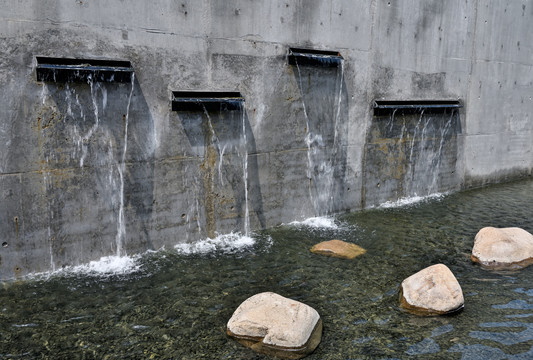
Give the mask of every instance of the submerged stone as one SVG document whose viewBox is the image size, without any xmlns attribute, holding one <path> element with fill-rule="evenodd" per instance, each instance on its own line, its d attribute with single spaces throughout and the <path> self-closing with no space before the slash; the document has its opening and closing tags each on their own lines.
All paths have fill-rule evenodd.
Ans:
<svg viewBox="0 0 533 360">
<path fill-rule="evenodd" d="M 512 228 L 503 228 L 485 227 L 478 232 L 475 238 L 471 256 L 472 261 L 480 264 L 484 267 L 491 269 L 502 270 L 510 270 L 523 268 L 533 264 L 533 235 L 525 230 L 516 227 Z"/>
<path fill-rule="evenodd" d="M 352 259 L 367 252 L 365 249 L 355 244 L 349 243 L 339 240 L 331 240 L 329 241 L 322 242 L 313 246 L 310 251 L 317 254 L 328 256 L 341 258 L 348 259 Z"/>
<path fill-rule="evenodd" d="M 299 359 L 314 351 L 320 342 L 322 331 L 322 322 L 317 311 L 311 307 L 298 301 L 292 300 L 271 292 L 264 292 L 253 296 L 244 301 L 234 312 L 227 325 L 227 334 L 246 346 L 257 352 L 286 359 Z"/>
<path fill-rule="evenodd" d="M 457 280 L 448 267 L 443 264 L 436 264 L 420 271 L 404 280 L 401 285 L 401 306 L 411 312 L 420 315 L 439 315 L 451 313 L 459 310 L 464 307 L 464 299 L 462 290 Z"/>
</svg>

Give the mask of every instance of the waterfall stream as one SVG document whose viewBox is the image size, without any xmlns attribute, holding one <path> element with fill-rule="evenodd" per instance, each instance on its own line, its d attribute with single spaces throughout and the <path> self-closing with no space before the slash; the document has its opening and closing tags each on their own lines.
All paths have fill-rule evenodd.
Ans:
<svg viewBox="0 0 533 360">
<path fill-rule="evenodd" d="M 131 88 L 128 99 L 126 111 L 124 118 L 124 125 L 123 146 L 121 160 L 117 165 L 117 167 L 120 179 L 119 194 L 119 211 L 117 225 L 116 248 L 116 255 L 119 257 L 123 255 L 122 253 L 127 254 L 123 250 L 123 244 L 126 234 L 126 229 L 124 215 L 124 178 L 125 168 L 128 137 L 129 109 L 130 110 L 131 101 L 134 89 L 134 74 L 132 74 L 131 81 Z"/>
<path fill-rule="evenodd" d="M 243 165 L 243 171 L 244 193 L 244 204 L 245 208 L 244 225 L 244 235 L 249 238 L 250 234 L 250 221 L 249 216 L 248 193 L 248 154 L 247 147 L 246 124 L 246 115 L 243 105 L 242 112 L 242 125 L 241 148 L 240 153 L 242 157 Z"/>
<path fill-rule="evenodd" d="M 114 97 L 121 96 L 120 91 L 123 85 L 110 84 L 94 81 L 90 76 L 86 85 L 80 84 L 72 85 L 66 83 L 64 89 L 56 88 L 52 94 L 47 84 L 42 86 L 41 99 L 44 112 L 50 111 L 62 113 L 62 123 L 57 125 L 57 131 L 64 131 L 70 140 L 71 147 L 67 154 L 72 162 L 77 165 L 81 172 L 83 168 L 91 167 L 93 185 L 100 189 L 95 191 L 102 192 L 100 200 L 102 208 L 108 210 L 102 212 L 103 216 L 116 223 L 114 254 L 118 257 L 125 256 L 124 243 L 126 235 L 125 204 L 126 154 L 128 150 L 128 131 L 130 112 L 135 84 L 135 79 L 132 73 L 125 111 L 122 117 L 122 132 L 116 120 L 121 111 L 115 104 L 110 111 L 108 104 L 108 92 L 112 90 Z M 57 161 L 61 156 L 56 147 L 45 144 L 51 138 L 43 136 L 43 154 L 46 158 L 46 166 L 43 172 L 43 182 L 46 192 L 52 191 L 52 180 L 50 179 L 49 160 Z M 51 268 L 56 269 L 53 239 L 57 236 L 56 232 L 61 230 L 52 228 L 55 208 L 54 199 L 48 199 L 48 233 Z M 112 220 L 104 214 L 113 214 L 115 220 Z M 85 204 L 77 204 L 81 209 Z M 51 120 L 56 117 L 52 114 Z"/>
<path fill-rule="evenodd" d="M 414 197 L 416 198 L 453 190 L 457 183 L 457 134 L 460 130 L 459 113 L 454 109 L 430 109 L 422 108 L 394 109 L 389 112 L 375 114 L 367 135 L 365 150 L 365 168 L 364 172 L 365 180 L 365 206 L 376 206 L 382 203 Z"/>
<path fill-rule="evenodd" d="M 438 180 L 443 170 L 442 166 L 443 148 L 451 130 L 454 117 L 453 112 L 449 117 L 444 117 L 426 114 L 423 127 L 420 133 L 420 138 L 415 146 L 415 141 L 419 125 L 424 117 L 422 113 L 415 127 L 410 144 L 410 153 L 407 172 L 410 177 L 407 181 L 409 185 L 407 196 L 426 196 L 439 192 Z M 413 158 L 413 152 L 416 154 Z M 419 180 L 426 179 L 423 181 Z"/>
<path fill-rule="evenodd" d="M 305 143 L 307 147 L 307 157 L 308 161 L 307 174 L 309 181 L 309 196 L 314 208 L 316 216 L 330 215 L 334 210 L 335 182 L 335 171 L 340 150 L 339 131 L 341 113 L 342 93 L 342 86 L 344 74 L 344 60 L 341 60 L 337 69 L 331 96 L 323 100 L 311 99 L 320 103 L 306 104 L 306 96 L 312 97 L 317 94 L 311 94 L 313 84 L 308 84 L 309 90 L 305 91 L 306 87 L 302 80 L 304 76 L 296 58 L 295 60 L 298 85 L 302 94 L 302 107 L 306 125 Z M 320 112 L 310 115 L 309 105 L 319 108 Z M 316 79 L 325 76 L 315 74 Z"/>
<path fill-rule="evenodd" d="M 201 226 L 198 198 L 191 199 L 188 214 L 192 211 L 196 213 L 198 232 L 205 230 L 208 237 L 212 239 L 221 235 L 217 232 L 220 211 L 226 211 L 219 208 L 225 206 L 230 207 L 229 203 L 234 204 L 229 211 L 236 211 L 235 217 L 242 220 L 242 224 L 239 219 L 235 231 L 248 238 L 251 232 L 249 203 L 248 156 L 247 121 L 243 103 L 237 111 L 229 110 L 222 107 L 217 111 L 208 110 L 204 105 L 200 113 L 188 113 L 182 120 L 192 142 L 203 147 L 195 150 L 202 160 L 195 188 L 203 188 L 204 206 L 205 227 Z M 202 131 L 198 133 L 198 127 L 201 127 Z"/>
</svg>

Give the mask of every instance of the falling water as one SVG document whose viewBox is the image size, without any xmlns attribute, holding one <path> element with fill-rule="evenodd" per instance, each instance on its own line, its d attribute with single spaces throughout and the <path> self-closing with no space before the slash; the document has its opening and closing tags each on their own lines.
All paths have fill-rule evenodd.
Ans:
<svg viewBox="0 0 533 360">
<path fill-rule="evenodd" d="M 76 125 L 72 128 L 72 137 L 76 144 L 79 152 L 81 149 L 81 155 L 79 158 L 79 166 L 83 168 L 88 152 L 88 144 L 94 133 L 98 130 L 101 116 L 98 103 L 98 90 L 102 97 L 102 111 L 105 111 L 107 103 L 107 89 L 99 83 L 95 83 L 90 76 L 88 79 L 88 83 L 90 87 L 91 98 L 94 116 L 94 122 L 87 132 L 83 133 Z M 86 120 L 86 117 L 84 113 L 82 104 L 80 103 L 79 96 L 73 89 L 71 94 L 71 90 L 67 85 L 66 89 L 67 107 L 67 114 L 72 117 L 72 104 L 71 100 L 72 92 L 75 96 L 76 104 L 78 106 L 80 113 L 80 117 L 85 124 Z"/>
<path fill-rule="evenodd" d="M 302 97 L 302 105 L 304 116 L 306 123 L 306 131 L 305 142 L 307 146 L 307 155 L 308 161 L 307 176 L 309 180 L 309 196 L 313 205 L 315 210 L 315 214 L 320 216 L 330 214 L 333 209 L 333 202 L 335 178 L 334 172 L 339 151 L 339 130 L 341 106 L 342 94 L 342 81 L 344 74 L 344 61 L 341 59 L 337 72 L 333 108 L 331 108 L 333 121 L 333 145 L 331 149 L 326 146 L 323 138 L 329 135 L 326 133 L 315 133 L 311 127 L 311 121 L 303 94 Z M 295 58 L 295 64 L 298 75 L 298 81 L 301 91 L 304 92 L 301 70 L 297 60 Z"/>
<path fill-rule="evenodd" d="M 48 94 L 48 90 L 46 84 L 43 84 L 41 90 L 41 97 L 42 105 L 44 106 L 46 102 L 46 99 Z"/>
<path fill-rule="evenodd" d="M 430 188 L 430 192 L 433 193 L 438 191 L 437 184 L 438 175 L 442 159 L 442 152 L 444 143 L 448 132 L 451 128 L 452 123 L 454 116 L 454 111 L 452 111 L 445 125 L 441 130 L 439 147 L 437 152 L 435 152 L 436 160 L 435 169 L 437 170 L 433 172 L 432 181 Z"/>
<path fill-rule="evenodd" d="M 397 111 L 397 109 L 394 109 L 389 119 L 389 132 L 392 132 L 393 130 L 394 125 L 395 121 L 395 115 Z"/>
<path fill-rule="evenodd" d="M 52 271 L 55 271 L 56 269 L 53 251 L 53 237 L 51 231 L 51 225 L 54 218 L 54 213 L 52 209 L 52 204 L 53 200 L 48 199 L 47 209 L 48 211 L 48 216 L 47 233 L 49 245 L 49 251 L 50 263 Z M 48 170 L 43 172 L 43 184 L 47 193 L 51 188 L 50 170 L 49 172 Z M 46 163 L 48 166 L 48 157 L 46 157 Z"/>
<path fill-rule="evenodd" d="M 402 125 L 399 141 L 398 144 L 399 150 L 400 148 L 399 155 L 403 157 L 405 156 L 404 151 L 404 138 L 406 131 L 406 122 L 403 118 Z"/>
<path fill-rule="evenodd" d="M 219 161 L 218 167 L 218 171 L 219 179 L 221 185 L 224 185 L 224 180 L 222 168 L 223 161 Z M 220 158 L 223 159 L 227 146 L 227 144 L 226 144 L 219 150 L 220 156 Z"/>
<path fill-rule="evenodd" d="M 338 89 L 336 103 L 335 121 L 334 132 L 334 150 L 337 151 L 338 131 L 339 122 L 341 109 L 342 93 L 342 82 L 344 74 L 344 60 L 341 60 L 339 66 L 341 71 L 337 71 L 337 77 L 336 82 L 338 85 Z"/>
<path fill-rule="evenodd" d="M 250 226 L 248 196 L 248 159 L 246 127 L 246 115 L 244 109 L 244 105 L 240 105 L 241 115 L 239 127 L 242 132 L 239 141 L 235 144 L 232 139 L 226 140 L 218 136 L 211 116 L 205 107 L 203 107 L 204 116 L 207 120 L 208 140 L 206 152 L 210 146 L 215 150 L 218 158 L 215 167 L 217 171 L 219 180 L 219 185 L 224 187 L 223 167 L 226 161 L 225 154 L 228 148 L 237 150 L 237 154 L 242 160 L 241 166 L 242 170 L 244 205 L 243 228 L 244 236 L 249 238 L 250 232 Z M 214 192 L 214 179 L 209 181 L 207 192 Z M 214 206 L 212 203 L 210 206 Z"/>
<path fill-rule="evenodd" d="M 242 145 L 241 143 L 242 151 L 241 149 L 243 160 L 243 175 L 244 189 L 245 207 L 244 230 L 244 235 L 249 238 L 250 232 L 250 221 L 249 217 L 248 194 L 248 155 L 247 146 L 246 123 L 246 118 L 244 109 L 244 105 L 241 110 L 242 114 Z"/>
<path fill-rule="evenodd" d="M 202 230 L 202 228 L 200 218 L 200 207 L 199 198 L 197 195 L 195 198 L 195 204 L 197 216 L 196 216 L 198 231 L 201 232 Z"/>
<path fill-rule="evenodd" d="M 460 131 L 459 114 L 456 110 L 444 109 L 429 109 L 422 107 L 404 108 L 400 107 L 386 113 L 375 113 L 367 134 L 365 149 L 364 180 L 365 200 L 365 207 L 374 206 L 399 199 L 403 199 L 423 197 L 456 189 L 458 179 L 456 174 L 458 151 L 456 131 Z"/>
<path fill-rule="evenodd" d="M 424 110 L 422 110 L 419 117 L 418 121 L 415 127 L 414 132 L 410 146 L 410 153 L 409 160 L 409 164 L 412 164 L 413 152 L 415 141 L 417 134 L 417 132 L 421 123 L 424 114 Z"/>
<path fill-rule="evenodd" d="M 207 236 L 214 239 L 216 231 L 215 198 L 214 194 L 215 186 L 215 177 L 213 165 L 216 167 L 216 153 L 217 151 L 220 163 L 224 160 L 220 156 L 220 145 L 217 137 L 214 128 L 211 118 L 205 106 L 203 106 L 204 114 L 207 120 L 208 129 L 207 129 L 205 149 L 203 165 L 204 169 L 204 177 L 203 182 L 205 197 L 205 213 Z"/>
<path fill-rule="evenodd" d="M 412 196 L 420 196 L 429 195 L 420 187 L 422 186 L 421 181 L 417 181 L 418 173 L 423 172 L 425 176 L 428 176 L 424 173 L 431 171 L 428 167 L 431 161 L 430 158 L 432 154 L 427 149 L 428 143 L 426 143 L 427 129 L 428 124 L 431 118 L 427 116 L 424 121 L 419 140 L 417 144 L 413 144 L 413 147 L 416 147 L 416 154 L 415 159 L 411 159 L 407 165 L 408 169 L 407 173 L 411 176 L 406 179 L 408 191 L 405 195 L 409 197 Z"/>
<path fill-rule="evenodd" d="M 53 252 L 51 225 L 53 217 L 53 212 L 51 208 L 51 200 L 46 196 L 47 202 L 47 234 L 49 253 L 50 268 L 55 272 L 55 264 Z M 43 177 L 43 192 L 48 193 L 51 187 L 50 171 L 48 170 L 49 162 L 49 158 L 46 154 L 45 157 L 45 164 L 44 168 L 41 168 Z M 42 105 L 45 106 L 49 95 L 48 90 L 46 84 L 43 83 L 40 96 Z"/>
<path fill-rule="evenodd" d="M 134 88 L 134 75 L 132 72 L 131 83 L 131 87 L 127 105 L 126 112 L 124 119 L 124 128 L 123 145 L 121 161 L 117 166 L 118 171 L 120 180 L 119 193 L 119 210 L 117 226 L 116 245 L 116 253 L 118 257 L 122 257 L 122 250 L 124 239 L 126 234 L 126 230 L 124 218 L 124 177 L 126 157 L 127 148 L 128 134 L 129 111 Z"/>
<path fill-rule="evenodd" d="M 182 178 L 183 186 L 188 189 L 186 202 L 187 204 L 187 211 L 181 215 L 189 231 L 185 232 L 186 240 L 189 241 L 189 233 L 190 235 L 194 230 L 201 234 L 202 229 L 200 220 L 201 216 L 199 203 L 200 193 L 198 181 L 194 181 L 188 182 L 191 180 L 186 175 L 190 173 L 189 165 L 187 163 L 182 174 Z M 193 230 L 193 224 L 196 223 L 196 229 Z"/>
<path fill-rule="evenodd" d="M 455 114 L 454 112 L 445 120 L 446 122 L 442 125 L 443 117 L 426 115 L 422 112 L 414 129 L 413 139 L 412 137 L 407 173 L 411 175 L 408 181 L 408 187 L 407 196 L 426 196 L 440 191 L 437 183 L 443 169 L 441 169 L 443 152 L 443 148 L 452 126 Z M 418 144 L 415 144 L 418 130 L 423 121 L 423 125 L 418 140 Z"/>
<path fill-rule="evenodd" d="M 116 256 L 120 257 L 125 255 L 123 248 L 124 241 L 126 234 L 124 207 L 124 176 L 126 168 L 126 158 L 128 139 L 129 111 L 133 94 L 135 77 L 132 73 L 130 90 L 125 114 L 123 118 L 124 123 L 122 136 L 123 138 L 122 151 L 119 160 L 115 154 L 113 136 L 108 128 L 102 130 L 105 136 L 105 141 L 107 144 L 107 154 L 106 161 L 115 162 L 114 166 L 111 166 L 109 174 L 109 183 L 113 192 L 111 197 L 113 204 L 118 207 L 118 212 L 116 221 L 117 225 L 117 229 L 115 238 Z M 78 136 L 77 143 L 81 145 L 80 167 L 83 167 L 88 151 L 88 144 L 90 139 L 100 127 L 101 112 L 105 111 L 107 104 L 107 91 L 106 86 L 94 81 L 90 77 L 87 83 L 89 83 L 94 116 L 94 122 L 87 132 L 82 135 L 78 134 L 77 126 L 73 129 Z M 85 122 L 85 117 L 77 94 L 76 101 L 80 109 L 80 114 Z M 101 95 L 102 111 L 100 109 L 98 98 L 98 91 Z M 118 178 L 114 175 L 118 173 Z"/>
<path fill-rule="evenodd" d="M 123 140 L 120 157 L 116 154 L 117 150 L 115 149 L 117 142 L 114 135 L 109 127 L 102 127 L 101 120 L 106 110 L 108 97 L 106 84 L 96 82 L 89 76 L 87 81 L 90 91 L 90 104 L 92 108 L 92 122 L 87 118 L 85 108 L 76 89 L 66 84 L 64 94 L 66 118 L 78 118 L 74 123 L 67 122 L 66 127 L 75 146 L 71 154 L 72 158 L 77 158 L 80 169 L 85 166 L 89 151 L 89 145 L 94 144 L 99 144 L 105 148 L 92 155 L 99 160 L 97 164 L 109 166 L 108 183 L 107 189 L 112 192 L 108 196 L 116 213 L 116 231 L 115 240 L 116 256 L 120 257 L 125 255 L 123 248 L 126 232 L 124 208 L 124 179 L 126 168 L 126 157 L 128 141 L 129 112 L 133 95 L 135 78 L 132 73 L 130 91 L 128 97 L 126 111 L 123 117 L 124 123 L 122 136 Z M 54 267 L 51 230 L 49 228 L 51 266 Z M 47 91 L 43 85 L 42 96 L 43 105 L 45 104 Z M 49 216 L 53 216 L 51 210 Z M 98 138 L 94 141 L 97 134 Z"/>
<path fill-rule="evenodd" d="M 339 131 L 341 110 L 342 92 L 342 83 L 344 75 L 344 60 L 342 59 L 339 64 L 339 67 L 337 71 L 336 86 L 338 86 L 338 90 L 336 93 L 336 101 L 334 110 L 335 110 L 334 132 L 333 153 L 331 159 L 331 173 L 328 179 L 328 198 L 329 202 L 327 207 L 328 215 L 333 209 L 334 200 L 333 198 L 335 191 L 335 180 L 334 169 L 337 164 L 340 147 L 343 145 L 339 143 Z"/>
<path fill-rule="evenodd" d="M 313 162 L 311 156 L 311 137 L 309 117 L 307 111 L 306 105 L 302 95 L 302 106 L 306 123 L 306 129 L 307 133 L 305 137 L 305 142 L 307 146 L 307 156 L 308 160 L 307 177 L 309 180 L 309 194 L 310 198 L 314 205 L 316 210 L 317 207 L 313 198 L 312 187 L 311 189 L 312 174 L 311 176 Z M 298 79 L 300 88 L 303 92 L 302 77 L 301 72 L 298 63 L 297 59 L 295 59 L 296 68 L 298 73 Z"/>
</svg>

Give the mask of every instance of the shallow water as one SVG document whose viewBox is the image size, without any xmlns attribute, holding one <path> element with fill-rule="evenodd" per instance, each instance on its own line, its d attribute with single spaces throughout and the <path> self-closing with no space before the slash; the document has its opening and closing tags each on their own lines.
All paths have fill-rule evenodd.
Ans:
<svg viewBox="0 0 533 360">
<path fill-rule="evenodd" d="M 469 256 L 476 231 L 485 226 L 508 227 L 517 225 L 533 233 L 533 181 L 525 181 L 433 198 L 397 207 L 392 206 L 339 216 L 331 221 L 314 220 L 284 225 L 255 234 L 252 240 L 231 236 L 208 242 L 205 248 L 181 247 L 148 254 L 125 263 L 126 270 L 112 273 L 93 273 L 97 266 L 73 269 L 0 285 L 0 358 L 110 359 L 135 358 L 214 359 L 264 359 L 226 336 L 225 325 L 235 308 L 248 297 L 262 291 L 272 291 L 303 302 L 315 308 L 322 316 L 324 327 L 322 342 L 309 359 L 433 359 L 533 359 L 533 265 L 518 272 L 490 272 L 470 263 Z M 458 278 L 465 296 L 465 310 L 456 315 L 440 317 L 417 317 L 398 309 L 398 290 L 402 280 L 425 267 L 437 263 L 445 263 Z M 355 260 L 342 260 L 310 254 L 309 249 L 315 243 L 335 238 L 356 243 L 369 251 Z"/>
</svg>

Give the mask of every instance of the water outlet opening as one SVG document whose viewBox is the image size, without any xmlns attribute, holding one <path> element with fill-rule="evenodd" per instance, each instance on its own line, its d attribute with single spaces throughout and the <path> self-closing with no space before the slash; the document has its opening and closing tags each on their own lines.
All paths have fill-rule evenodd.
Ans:
<svg viewBox="0 0 533 360">
<path fill-rule="evenodd" d="M 373 104 L 374 116 L 389 115 L 400 110 L 400 112 L 404 114 L 425 112 L 426 113 L 443 113 L 450 109 L 457 109 L 463 106 L 459 100 L 374 100 Z"/>
<path fill-rule="evenodd" d="M 338 67 L 344 59 L 338 51 L 331 51 L 311 49 L 293 48 L 289 48 L 288 61 L 289 65 L 306 66 L 333 67 Z"/>
<path fill-rule="evenodd" d="M 36 56 L 37 64 L 36 71 L 37 81 L 46 82 L 86 82 L 90 81 L 101 82 L 131 82 L 133 72 L 133 68 L 130 61 L 97 59 L 86 59 L 64 58 Z"/>
<path fill-rule="evenodd" d="M 243 110 L 245 100 L 240 92 L 219 92 L 197 91 L 172 91 L 172 111 L 198 111 L 237 110 Z"/>
</svg>

